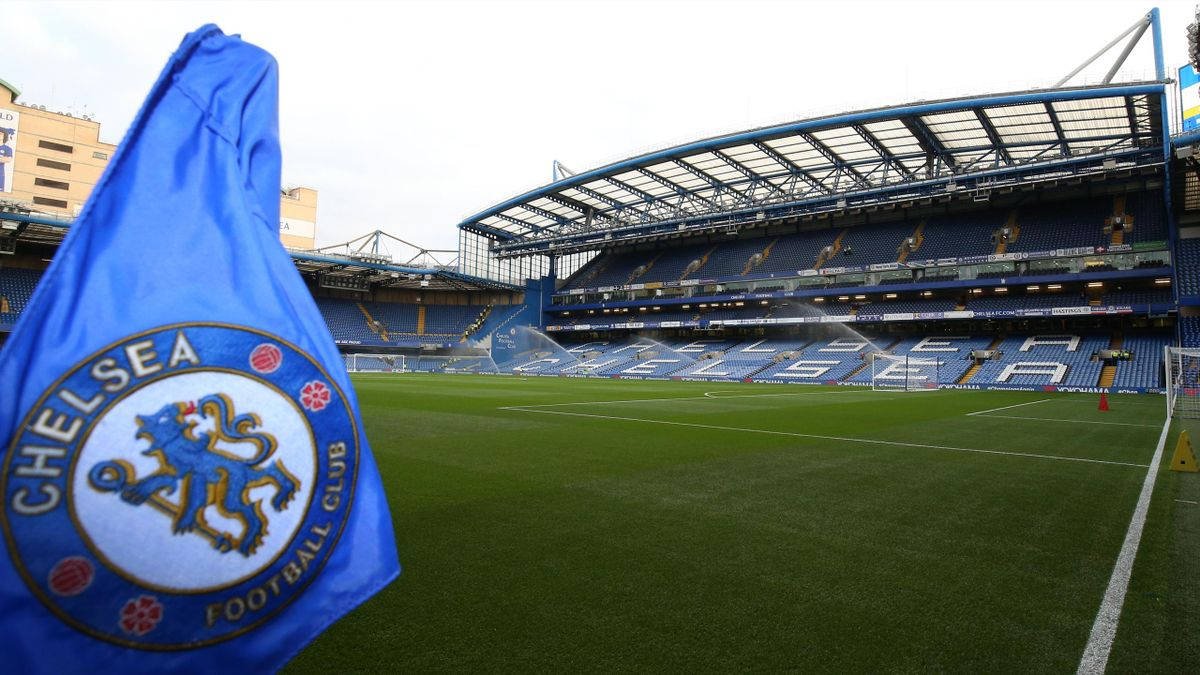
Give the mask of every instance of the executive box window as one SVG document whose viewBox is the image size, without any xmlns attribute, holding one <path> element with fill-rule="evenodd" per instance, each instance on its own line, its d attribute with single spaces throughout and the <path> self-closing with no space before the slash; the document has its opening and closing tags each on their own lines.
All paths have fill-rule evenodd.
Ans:
<svg viewBox="0 0 1200 675">
<path fill-rule="evenodd" d="M 68 205 L 67 201 L 63 200 L 53 199 L 35 196 L 33 199 L 34 204 L 59 208 L 65 209 Z"/>
<path fill-rule="evenodd" d="M 96 151 L 94 151 L 92 155 L 94 159 L 107 160 L 109 157 L 107 153 Z"/>
<path fill-rule="evenodd" d="M 42 158 L 38 158 L 36 164 L 40 167 L 56 169 L 66 171 L 71 171 L 71 164 Z"/>
<path fill-rule="evenodd" d="M 66 153 L 73 153 L 73 146 L 67 145 L 45 140 L 39 140 L 38 144 L 40 148 L 48 149 Z"/>
<path fill-rule="evenodd" d="M 35 178 L 34 184 L 37 186 L 46 187 L 61 190 L 69 190 L 69 183 L 61 181 L 52 180 L 38 177 L 40 178 Z"/>
</svg>

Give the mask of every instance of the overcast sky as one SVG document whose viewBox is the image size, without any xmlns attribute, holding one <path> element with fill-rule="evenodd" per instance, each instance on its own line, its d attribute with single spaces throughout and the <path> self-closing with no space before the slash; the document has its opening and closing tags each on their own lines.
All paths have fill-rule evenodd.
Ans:
<svg viewBox="0 0 1200 675">
<path fill-rule="evenodd" d="M 280 63 L 284 186 L 309 186 L 320 190 L 318 239 L 327 245 L 377 228 L 430 248 L 456 248 L 456 226 L 464 217 L 550 180 L 552 159 L 580 171 L 649 150 L 744 128 L 854 109 L 972 94 L 1050 86 L 1154 6 L 1130 1 L 876 2 L 650 2 L 625 2 L 197 3 L 4 3 L 0 77 L 23 91 L 19 101 L 97 117 L 103 140 L 119 143 L 155 77 L 184 34 L 209 21 L 270 51 Z M 1186 25 L 1193 19 L 1194 1 L 1161 2 L 1169 73 L 1186 61 Z M 1148 34 L 1118 79 L 1153 78 Z M 1074 82 L 1096 82 L 1120 47 Z"/>
</svg>

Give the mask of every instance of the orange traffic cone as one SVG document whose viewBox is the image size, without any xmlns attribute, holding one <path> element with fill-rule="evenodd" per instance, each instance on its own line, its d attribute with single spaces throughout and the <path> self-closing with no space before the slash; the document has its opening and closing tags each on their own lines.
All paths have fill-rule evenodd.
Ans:
<svg viewBox="0 0 1200 675">
<path fill-rule="evenodd" d="M 1101 392 L 1100 397 L 1098 409 L 1101 411 L 1109 411 L 1109 406 L 1106 392 Z"/>
</svg>

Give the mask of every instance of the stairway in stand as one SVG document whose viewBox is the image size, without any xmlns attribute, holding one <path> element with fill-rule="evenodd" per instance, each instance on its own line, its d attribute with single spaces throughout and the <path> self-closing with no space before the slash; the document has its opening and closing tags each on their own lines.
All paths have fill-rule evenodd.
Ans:
<svg viewBox="0 0 1200 675">
<path fill-rule="evenodd" d="M 370 313 L 362 302 L 357 302 L 357 307 L 363 315 L 370 330 L 380 336 L 385 343 L 391 340 L 383 324 L 374 319 Z"/>
<path fill-rule="evenodd" d="M 960 378 L 956 384 L 966 384 L 976 375 L 983 365 L 979 361 L 970 366 L 964 375 Z M 989 345 L 987 349 L 992 350 L 996 349 L 1003 341 L 1003 336 L 997 336 Z"/>
</svg>

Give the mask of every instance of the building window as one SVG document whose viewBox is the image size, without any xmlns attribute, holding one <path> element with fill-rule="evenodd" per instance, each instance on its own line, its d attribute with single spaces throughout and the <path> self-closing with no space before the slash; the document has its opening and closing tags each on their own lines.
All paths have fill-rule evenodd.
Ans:
<svg viewBox="0 0 1200 675">
<path fill-rule="evenodd" d="M 107 153 L 96 151 L 94 151 L 92 156 L 96 159 L 103 160 L 107 160 L 109 157 Z"/>
<path fill-rule="evenodd" d="M 37 186 L 46 187 L 61 190 L 69 190 L 69 183 L 61 181 L 52 180 L 38 177 L 33 183 Z"/>
<path fill-rule="evenodd" d="M 37 158 L 37 166 L 42 167 L 56 169 L 66 171 L 70 171 L 72 166 L 68 163 L 60 162 L 42 158 Z"/>
<path fill-rule="evenodd" d="M 34 204 L 53 207 L 57 208 L 66 209 L 68 205 L 67 201 L 63 200 L 53 199 L 35 196 L 33 199 Z"/>
<path fill-rule="evenodd" d="M 73 153 L 73 146 L 71 146 L 54 142 L 45 140 L 39 140 L 38 144 L 40 148 L 48 149 L 66 153 Z"/>
</svg>

